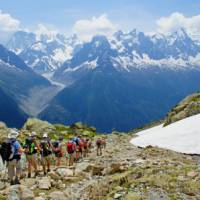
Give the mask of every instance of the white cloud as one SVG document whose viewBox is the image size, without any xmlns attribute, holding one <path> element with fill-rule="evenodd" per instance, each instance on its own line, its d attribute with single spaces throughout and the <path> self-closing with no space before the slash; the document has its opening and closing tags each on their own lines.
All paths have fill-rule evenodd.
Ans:
<svg viewBox="0 0 200 200">
<path fill-rule="evenodd" d="M 98 34 L 101 35 L 105 35 L 110 36 L 117 30 L 117 26 L 111 22 L 108 18 L 106 14 L 104 14 L 98 17 L 92 17 L 91 19 L 87 19 L 79 20 L 74 24 L 73 29 L 73 30 L 80 38 L 81 39 L 85 41 L 89 41 L 93 36 Z"/>
<path fill-rule="evenodd" d="M 158 20 L 157 19 L 158 30 L 159 32 L 164 33 L 168 33 L 176 31 L 178 29 L 183 28 L 190 34 L 194 36 L 196 36 L 200 35 L 200 15 L 196 15 L 191 17 L 187 17 L 182 14 L 183 13 L 176 12 L 167 17 L 163 17 Z"/>
<path fill-rule="evenodd" d="M 14 31 L 19 28 L 20 22 L 19 20 L 13 18 L 10 14 L 6 13 L 3 13 L 0 9 L 0 30 L 7 31 Z"/>
<path fill-rule="evenodd" d="M 5 13 L 0 10 L 0 43 L 4 43 L 10 36 L 14 31 L 18 30 L 20 25 L 20 21 L 12 17 L 10 14 L 6 13 Z"/>
</svg>

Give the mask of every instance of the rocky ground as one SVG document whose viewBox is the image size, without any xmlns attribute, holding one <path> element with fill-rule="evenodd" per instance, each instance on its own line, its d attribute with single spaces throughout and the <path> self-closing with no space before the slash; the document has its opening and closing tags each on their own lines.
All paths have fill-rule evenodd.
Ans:
<svg viewBox="0 0 200 200">
<path fill-rule="evenodd" d="M 199 156 L 184 155 L 169 151 L 151 147 L 144 149 L 137 148 L 129 143 L 132 136 L 127 134 L 112 134 L 107 137 L 107 146 L 102 156 L 96 157 L 95 148 L 90 155 L 81 162 L 77 163 L 74 168 L 69 168 L 63 165 L 61 168 L 55 168 L 49 173 L 47 177 L 40 176 L 35 178 L 21 180 L 21 185 L 11 186 L 8 183 L 0 182 L 0 199 L 19 200 L 17 199 L 30 200 L 28 199 L 43 200 L 99 200 L 103 199 L 108 200 L 114 199 L 121 200 L 177 200 L 181 199 L 186 200 L 196 200 L 200 199 L 200 187 Z"/>
</svg>

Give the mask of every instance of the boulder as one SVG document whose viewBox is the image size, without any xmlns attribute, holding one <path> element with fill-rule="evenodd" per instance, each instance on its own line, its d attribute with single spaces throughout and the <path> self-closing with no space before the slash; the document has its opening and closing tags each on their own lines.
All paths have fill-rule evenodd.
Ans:
<svg viewBox="0 0 200 200">
<path fill-rule="evenodd" d="M 188 172 L 187 175 L 188 177 L 192 179 L 197 177 L 198 175 L 198 173 L 194 171 L 190 171 L 192 172 Z"/>
<path fill-rule="evenodd" d="M 0 181 L 0 190 L 4 190 L 6 188 L 6 184 L 4 182 Z"/>
<path fill-rule="evenodd" d="M 41 197 L 35 197 L 34 200 L 47 200 L 45 198 Z"/>
<path fill-rule="evenodd" d="M 48 173 L 48 176 L 52 179 L 57 181 L 61 179 L 61 178 L 56 172 L 52 171 Z"/>
<path fill-rule="evenodd" d="M 35 196 L 34 195 L 33 191 L 31 191 L 28 187 L 24 186 L 21 186 L 20 189 L 20 194 L 21 198 L 19 199 L 24 200 L 30 200 L 34 199 Z"/>
<path fill-rule="evenodd" d="M 19 192 L 20 188 L 20 186 L 18 185 L 15 185 L 11 186 L 7 196 L 8 200 L 20 200 L 19 193 L 20 195 L 20 190 Z"/>
<path fill-rule="evenodd" d="M 118 193 L 115 193 L 114 195 L 114 199 L 118 199 L 122 197 L 122 194 Z"/>
<path fill-rule="evenodd" d="M 57 168 L 56 172 L 60 177 L 65 178 L 63 177 L 68 177 L 69 175 L 69 177 L 74 175 L 73 171 L 71 169 L 65 168 Z"/>
<path fill-rule="evenodd" d="M 60 191 L 55 191 L 51 193 L 47 196 L 51 199 L 49 200 L 66 200 L 66 197 L 64 193 Z"/>
<path fill-rule="evenodd" d="M 102 171 L 103 173 L 104 167 L 100 165 L 95 165 L 93 166 L 92 167 L 92 175 L 102 176 L 103 175 Z"/>
<path fill-rule="evenodd" d="M 51 181 L 48 177 L 44 177 L 39 180 L 38 181 L 38 188 L 42 190 L 49 190 L 51 187 Z"/>
</svg>

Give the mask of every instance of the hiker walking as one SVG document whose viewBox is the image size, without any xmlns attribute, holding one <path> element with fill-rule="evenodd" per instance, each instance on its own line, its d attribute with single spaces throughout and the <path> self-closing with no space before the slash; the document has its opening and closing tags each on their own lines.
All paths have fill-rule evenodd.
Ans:
<svg viewBox="0 0 200 200">
<path fill-rule="evenodd" d="M 97 156 L 101 156 L 102 154 L 102 142 L 101 138 L 98 138 L 96 142 L 96 144 Z"/>
<path fill-rule="evenodd" d="M 89 152 L 89 139 L 84 139 L 83 142 L 83 149 L 84 149 L 83 153 L 83 157 L 87 157 Z"/>
<path fill-rule="evenodd" d="M 104 136 L 102 139 L 102 148 L 105 149 L 106 147 L 106 138 Z"/>
<path fill-rule="evenodd" d="M 10 182 L 11 185 L 20 184 L 21 168 L 21 162 L 20 164 L 21 155 L 23 152 L 23 150 L 17 138 L 19 134 L 17 131 L 13 130 L 11 130 L 6 141 L 2 143 L 0 151 L 1 156 L 4 163 L 7 162 L 8 171 L 8 175 Z"/>
<path fill-rule="evenodd" d="M 72 139 L 68 141 L 66 145 L 67 145 L 67 150 L 68 156 L 67 154 L 68 157 L 67 158 L 69 162 L 68 161 L 69 166 L 73 166 L 76 155 L 76 144 Z"/>
<path fill-rule="evenodd" d="M 47 134 L 45 134 L 47 133 L 43 134 L 43 137 L 40 143 L 41 160 L 43 169 L 44 175 L 47 175 L 47 172 L 50 172 L 51 156 L 52 153 L 51 148 L 52 146 L 50 142 L 50 139 L 49 139 Z"/>
<path fill-rule="evenodd" d="M 53 148 L 52 146 L 54 155 L 55 156 L 56 166 L 60 166 L 61 164 L 61 160 L 63 156 L 63 137 L 59 137 L 59 140 L 58 141 L 54 141 L 52 144 Z"/>
<path fill-rule="evenodd" d="M 39 146 L 36 141 L 36 133 L 34 132 L 32 132 L 30 136 L 27 138 L 26 138 L 24 146 L 25 151 L 27 160 L 28 162 L 28 178 L 31 178 L 31 169 L 33 166 L 35 174 L 34 176 L 35 178 L 38 174 L 38 168 L 37 164 L 38 158 L 37 160 L 37 155 L 39 148 Z"/>
</svg>

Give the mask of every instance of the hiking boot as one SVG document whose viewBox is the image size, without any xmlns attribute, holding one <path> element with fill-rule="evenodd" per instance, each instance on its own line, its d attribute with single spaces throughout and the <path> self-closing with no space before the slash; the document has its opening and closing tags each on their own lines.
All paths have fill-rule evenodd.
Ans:
<svg viewBox="0 0 200 200">
<path fill-rule="evenodd" d="M 34 178 L 36 178 L 38 176 L 38 172 L 35 172 Z"/>
<path fill-rule="evenodd" d="M 48 175 L 47 174 L 47 172 L 44 172 L 44 176 Z"/>
<path fill-rule="evenodd" d="M 50 171 L 50 169 L 47 169 L 47 173 L 51 172 Z"/>
<path fill-rule="evenodd" d="M 15 184 L 14 180 L 11 180 L 10 183 L 10 185 L 15 185 Z"/>
<path fill-rule="evenodd" d="M 31 173 L 28 173 L 28 178 L 31 178 Z"/>
<path fill-rule="evenodd" d="M 14 183 L 14 184 L 18 185 L 16 184 L 20 184 L 20 182 L 18 178 L 19 177 L 16 177 Z"/>
</svg>

